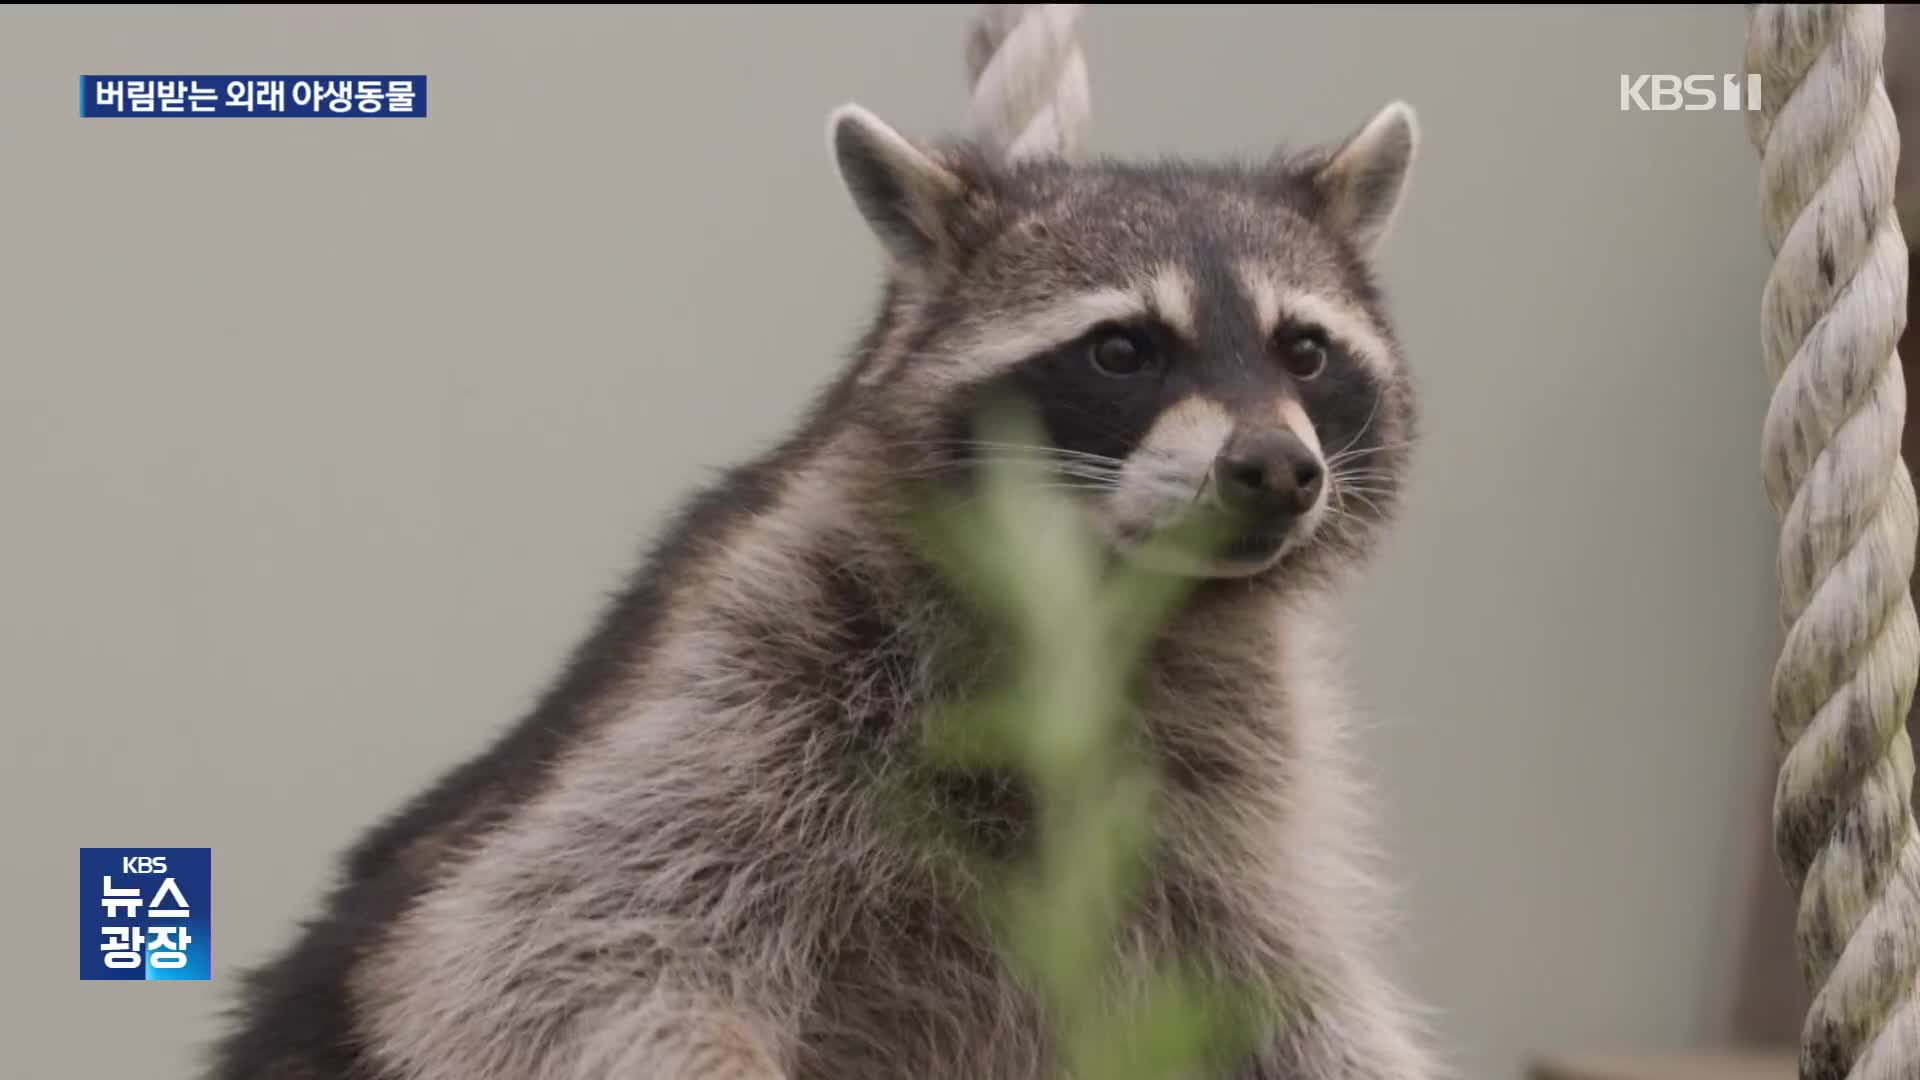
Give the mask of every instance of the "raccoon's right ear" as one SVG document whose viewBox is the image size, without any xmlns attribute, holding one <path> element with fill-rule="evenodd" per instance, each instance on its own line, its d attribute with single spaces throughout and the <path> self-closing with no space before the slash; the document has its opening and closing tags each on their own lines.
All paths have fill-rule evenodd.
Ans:
<svg viewBox="0 0 1920 1080">
<path fill-rule="evenodd" d="M 938 258 L 952 243 L 951 218 L 963 199 L 965 186 L 961 178 L 865 109 L 851 104 L 833 110 L 828 122 L 829 145 L 841 177 L 858 210 L 902 269 L 917 269 Z"/>
<path fill-rule="evenodd" d="M 1324 201 L 1325 222 L 1369 250 L 1378 244 L 1392 223 L 1403 200 L 1420 140 L 1420 129 L 1414 109 L 1405 102 L 1395 101 L 1382 108 L 1364 127 L 1324 153 L 1311 171 L 1311 181 Z"/>
</svg>

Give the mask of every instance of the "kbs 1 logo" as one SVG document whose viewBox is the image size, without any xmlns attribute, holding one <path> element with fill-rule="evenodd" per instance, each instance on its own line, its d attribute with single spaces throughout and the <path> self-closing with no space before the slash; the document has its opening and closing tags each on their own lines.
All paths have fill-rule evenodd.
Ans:
<svg viewBox="0 0 1920 1080">
<path fill-rule="evenodd" d="M 83 848 L 80 852 L 80 975 L 82 980 L 201 981 L 211 979 L 211 854 L 208 848 Z"/>
<path fill-rule="evenodd" d="M 1620 75 L 1620 111 L 1759 111 L 1762 103 L 1760 74 L 1743 75 Z"/>
</svg>

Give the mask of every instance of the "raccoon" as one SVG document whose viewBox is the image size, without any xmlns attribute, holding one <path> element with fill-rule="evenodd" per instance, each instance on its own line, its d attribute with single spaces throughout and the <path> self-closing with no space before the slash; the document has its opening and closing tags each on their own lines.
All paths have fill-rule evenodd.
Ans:
<svg viewBox="0 0 1920 1080">
<path fill-rule="evenodd" d="M 1113 560 L 1143 560 L 1193 586 L 1144 659 L 1137 704 L 1169 790 L 1151 873 L 1118 952 L 1200 955 L 1217 971 L 1293 1004 L 1257 1048 L 1219 1075 L 1272 1080 L 1426 1080 L 1437 1072 L 1418 1014 L 1376 955 L 1384 894 L 1367 865 L 1365 797 L 1345 754 L 1349 723 L 1327 639 L 1326 602 L 1392 522 L 1416 433 L 1416 395 L 1372 260 L 1402 205 L 1418 140 L 1414 110 L 1396 101 L 1341 140 L 1243 161 L 991 160 L 964 141 L 910 139 L 857 104 L 832 111 L 826 143 L 887 275 L 870 327 L 785 439 L 692 498 L 529 716 L 357 842 L 324 909 L 277 960 L 252 973 L 208 1065 L 218 1080 L 491 1080 L 714 1077 L 759 1080 L 1041 1080 L 1061 1064 L 1043 1016 L 982 925 L 971 864 L 907 842 L 896 825 L 902 812 L 951 825 L 987 859 L 1016 860 L 1031 835 L 1032 801 L 1015 778 L 929 766 L 915 751 L 932 710 L 960 695 L 991 634 L 910 539 L 908 491 L 928 480 L 963 491 L 982 467 L 1015 459 L 1055 471 Z M 980 438 L 972 418 L 996 395 L 1030 403 L 1046 445 L 1007 449 Z M 1187 549 L 1152 542 L 1203 516 L 1233 530 L 1225 546 Z"/>
</svg>

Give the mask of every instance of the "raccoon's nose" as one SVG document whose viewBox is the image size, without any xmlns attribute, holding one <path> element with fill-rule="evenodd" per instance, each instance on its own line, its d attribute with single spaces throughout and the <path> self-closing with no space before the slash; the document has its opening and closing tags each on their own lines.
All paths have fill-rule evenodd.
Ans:
<svg viewBox="0 0 1920 1080">
<path fill-rule="evenodd" d="M 1292 516 L 1310 510 L 1319 496 L 1324 479 L 1324 470 L 1316 454 L 1292 432 L 1273 432 L 1233 440 L 1215 461 L 1214 472 L 1220 500 L 1229 510 L 1265 518 Z"/>
</svg>

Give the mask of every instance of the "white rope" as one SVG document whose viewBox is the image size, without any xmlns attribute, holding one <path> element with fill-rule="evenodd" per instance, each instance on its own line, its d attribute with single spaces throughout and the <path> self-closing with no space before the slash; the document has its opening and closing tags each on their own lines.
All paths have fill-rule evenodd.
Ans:
<svg viewBox="0 0 1920 1080">
<path fill-rule="evenodd" d="M 1900 140 L 1883 82 L 1883 5 L 1750 5 L 1746 70 L 1760 75 L 1762 108 L 1745 115 L 1762 164 L 1764 234 L 1776 259 L 1763 295 L 1763 349 L 1773 392 L 1762 435 L 1764 486 L 1781 521 L 1777 567 L 1785 641 L 1773 675 L 1772 711 L 1785 751 L 1774 803 L 1775 850 L 1800 899 L 1795 943 L 1814 998 L 1802 1034 L 1799 1072 L 1804 1080 L 1909 1080 L 1920 1075 L 1920 1012 L 1915 983 L 1920 967 L 1920 842 L 1911 807 L 1914 762 L 1904 723 L 1920 664 L 1920 632 L 1909 590 L 1916 549 L 1916 494 L 1900 453 L 1906 389 L 1896 349 L 1905 321 L 1907 253 L 1892 201 Z"/>
<path fill-rule="evenodd" d="M 1084 6 L 1077 4 L 981 4 L 967 41 L 967 63 L 972 92 L 969 126 L 972 138 L 988 153 L 1005 160 L 1045 157 L 1076 159 L 1083 153 L 1090 114 L 1090 96 L 1085 59 L 1077 36 Z"/>
</svg>

